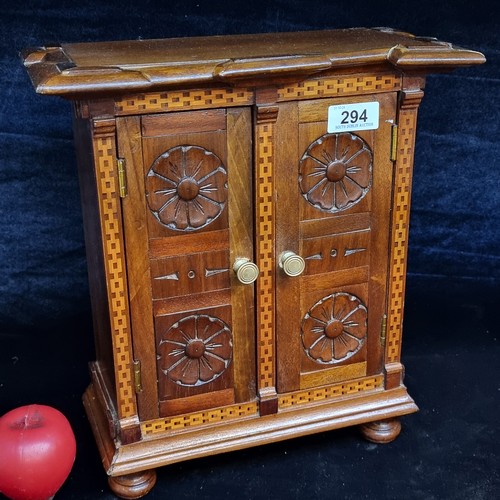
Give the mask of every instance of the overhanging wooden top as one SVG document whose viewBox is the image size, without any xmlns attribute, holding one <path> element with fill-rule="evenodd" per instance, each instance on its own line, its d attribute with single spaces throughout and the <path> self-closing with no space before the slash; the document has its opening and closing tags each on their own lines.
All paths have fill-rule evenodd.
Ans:
<svg viewBox="0 0 500 500">
<path fill-rule="evenodd" d="M 215 82 L 232 85 L 239 81 L 255 81 L 261 79 L 303 77 L 331 69 L 385 64 L 407 71 L 431 72 L 483 63 L 485 59 L 481 53 L 452 46 L 448 43 L 383 28 L 374 29 L 355 28 L 342 30 L 220 36 L 69 44 L 25 50 L 21 55 L 37 93 L 78 97 L 87 94 L 122 93 L 204 84 Z"/>
</svg>

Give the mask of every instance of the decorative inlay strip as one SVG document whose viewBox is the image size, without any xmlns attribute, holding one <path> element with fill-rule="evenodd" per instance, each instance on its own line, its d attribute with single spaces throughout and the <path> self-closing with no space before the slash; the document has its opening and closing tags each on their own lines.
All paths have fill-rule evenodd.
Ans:
<svg viewBox="0 0 500 500">
<path fill-rule="evenodd" d="M 109 302 L 117 392 L 119 417 L 123 419 L 137 414 L 135 398 L 135 392 L 132 377 L 132 359 L 127 292 L 125 279 L 126 273 L 125 268 L 123 243 L 121 237 L 121 225 L 117 174 L 115 170 L 116 154 L 114 120 L 94 121 L 94 148 L 100 216 L 102 223 L 102 233 Z"/>
<path fill-rule="evenodd" d="M 254 100 L 254 96 L 252 90 L 244 88 L 215 89 L 176 91 L 165 92 L 136 94 L 119 98 L 115 102 L 115 111 L 116 115 L 120 115 L 150 113 L 211 108 L 246 105 L 253 104 Z"/>
<path fill-rule="evenodd" d="M 251 416 L 258 414 L 258 404 L 254 402 L 243 404 L 233 405 L 217 409 L 187 414 L 185 415 L 143 422 L 141 428 L 143 436 L 151 436 L 168 431 L 182 430 L 199 426 Z"/>
<path fill-rule="evenodd" d="M 390 266 L 388 316 L 386 347 L 386 364 L 400 361 L 401 342 L 405 288 L 406 262 L 409 224 L 409 217 L 413 160 L 418 106 L 423 96 L 423 91 L 403 92 L 404 100 L 399 114 L 398 126 L 397 158 L 395 171 L 394 192 L 392 211 L 392 238 L 393 244 L 390 257 Z"/>
<path fill-rule="evenodd" d="M 393 91 L 399 91 L 401 86 L 400 79 L 396 74 L 387 74 L 383 75 L 355 76 L 347 76 L 306 80 L 296 84 L 282 87 L 278 89 L 278 100 L 283 101 L 314 98 L 329 97 L 361 93 L 375 93 Z"/>
<path fill-rule="evenodd" d="M 279 396 L 279 408 L 280 410 L 304 404 L 308 404 L 332 398 L 380 389 L 383 389 L 384 378 L 381 374 L 377 376 L 372 376 L 356 380 L 357 381 L 347 382 L 305 391 L 301 391 Z"/>
<path fill-rule="evenodd" d="M 257 329 L 258 333 L 257 344 L 258 366 L 258 389 L 274 387 L 274 307 L 273 302 L 274 258 L 273 235 L 274 231 L 273 214 L 273 132 L 274 124 L 270 122 L 257 124 L 257 147 L 258 171 L 256 191 L 257 253 L 257 265 L 260 271 L 260 276 L 256 283 L 257 305 Z"/>
</svg>

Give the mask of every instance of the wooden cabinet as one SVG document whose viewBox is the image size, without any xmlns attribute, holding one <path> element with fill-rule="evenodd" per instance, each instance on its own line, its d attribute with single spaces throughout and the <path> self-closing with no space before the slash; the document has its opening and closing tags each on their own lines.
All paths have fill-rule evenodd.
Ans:
<svg viewBox="0 0 500 500">
<path fill-rule="evenodd" d="M 364 436 L 376 442 L 389 442 L 400 433 L 398 417 L 418 409 L 403 385 L 401 341 L 411 182 L 417 112 L 423 93 L 425 73 L 484 62 L 483 55 L 444 43 L 386 29 L 339 31 L 66 45 L 27 50 L 23 59 L 38 92 L 65 96 L 74 102 L 74 124 L 84 211 L 97 359 L 91 365 L 92 382 L 83 399 L 113 491 L 124 498 L 136 498 L 148 492 L 155 483 L 154 468 L 174 462 L 359 423 Z"/>
</svg>

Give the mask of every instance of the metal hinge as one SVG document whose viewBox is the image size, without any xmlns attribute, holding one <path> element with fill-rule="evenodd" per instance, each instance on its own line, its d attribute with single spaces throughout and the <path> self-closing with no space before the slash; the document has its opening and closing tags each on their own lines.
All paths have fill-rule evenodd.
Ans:
<svg viewBox="0 0 500 500">
<path fill-rule="evenodd" d="M 134 380 L 135 392 L 138 393 L 142 391 L 142 379 L 141 366 L 141 362 L 138 360 L 134 360 L 133 362 Z"/>
<path fill-rule="evenodd" d="M 117 160 L 118 168 L 118 176 L 119 190 L 119 194 L 121 198 L 125 198 L 127 195 L 127 189 L 125 171 L 125 159 L 118 158 Z"/>
<path fill-rule="evenodd" d="M 397 149 L 398 129 L 398 125 L 394 124 L 392 125 L 391 134 L 391 146 L 390 157 L 391 161 L 396 161 L 397 157 Z"/>
<path fill-rule="evenodd" d="M 385 346 L 386 342 L 387 322 L 387 316 L 385 313 L 382 317 L 381 324 L 380 338 L 380 342 L 382 346 Z"/>
</svg>

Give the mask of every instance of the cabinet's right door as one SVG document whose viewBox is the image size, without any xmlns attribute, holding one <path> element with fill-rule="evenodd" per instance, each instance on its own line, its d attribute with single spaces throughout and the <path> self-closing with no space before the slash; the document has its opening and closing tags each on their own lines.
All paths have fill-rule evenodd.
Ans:
<svg viewBox="0 0 500 500">
<path fill-rule="evenodd" d="M 305 261 L 305 270 L 298 276 L 289 276 L 283 268 L 277 269 L 277 386 L 279 393 L 308 389 L 371 376 L 383 372 L 383 349 L 379 338 L 386 304 L 388 251 L 393 163 L 390 157 L 392 125 L 395 119 L 397 94 L 392 93 L 358 97 L 296 101 L 280 105 L 276 127 L 277 196 L 276 203 L 276 261 L 284 263 L 284 256 L 297 254 Z M 328 125 L 329 107 L 346 105 L 347 113 L 339 114 L 345 125 L 328 132 L 336 124 L 332 119 Z M 371 130 L 362 130 L 366 117 L 362 112 L 367 103 L 370 114 L 377 106 L 379 115 Z"/>
</svg>

